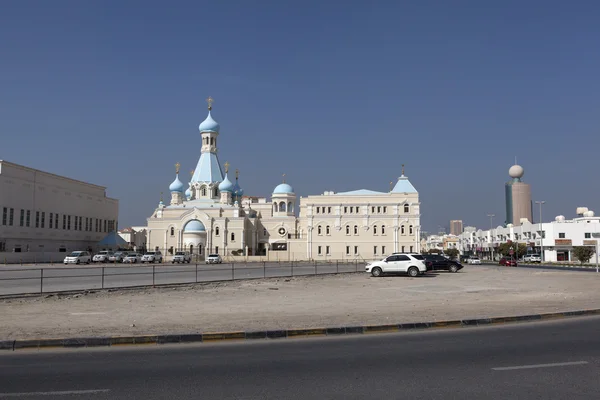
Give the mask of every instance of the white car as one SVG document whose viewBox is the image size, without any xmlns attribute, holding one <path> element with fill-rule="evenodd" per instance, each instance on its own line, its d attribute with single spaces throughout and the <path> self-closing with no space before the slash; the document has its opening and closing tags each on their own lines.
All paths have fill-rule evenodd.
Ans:
<svg viewBox="0 0 600 400">
<path fill-rule="evenodd" d="M 467 262 L 469 264 L 481 264 L 481 260 L 477 257 L 470 257 Z"/>
<path fill-rule="evenodd" d="M 64 264 L 79 264 L 83 263 L 88 264 L 91 262 L 91 256 L 89 252 L 85 251 L 74 251 L 64 258 Z"/>
<path fill-rule="evenodd" d="M 412 254 L 402 253 L 400 254 L 393 254 L 382 260 L 373 262 L 366 265 L 366 272 L 370 272 L 373 277 L 379 277 L 387 273 L 405 273 L 412 277 L 416 277 L 424 274 L 427 270 L 426 264 L 423 256 L 419 254 Z"/>
<path fill-rule="evenodd" d="M 126 257 L 123 259 L 123 263 L 138 263 L 141 259 L 142 255 L 138 253 L 128 253 Z"/>
<path fill-rule="evenodd" d="M 190 263 L 191 261 L 191 256 L 189 252 L 185 251 L 179 251 L 177 252 L 176 252 L 172 260 L 173 263 Z"/>
<path fill-rule="evenodd" d="M 117 262 L 122 263 L 127 256 L 128 254 L 128 252 L 124 251 L 118 251 L 108 257 L 109 262 Z"/>
<path fill-rule="evenodd" d="M 108 262 L 110 257 L 114 254 L 112 251 L 101 251 L 99 252 L 93 256 L 92 262 L 96 263 L 97 262 Z"/>
<path fill-rule="evenodd" d="M 161 263 L 163 259 L 160 251 L 157 251 L 153 252 L 147 252 L 143 255 L 141 259 L 141 263 L 146 263 L 144 262 L 152 263 L 157 262 Z"/>
<path fill-rule="evenodd" d="M 531 254 L 523 256 L 522 261 L 523 262 L 528 263 L 526 262 L 533 263 L 541 263 L 541 256 L 536 254 Z"/>
<path fill-rule="evenodd" d="M 222 263 L 222 259 L 220 255 L 218 254 L 209 254 L 205 260 L 206 264 L 214 264 L 212 263 L 220 264 Z"/>
</svg>

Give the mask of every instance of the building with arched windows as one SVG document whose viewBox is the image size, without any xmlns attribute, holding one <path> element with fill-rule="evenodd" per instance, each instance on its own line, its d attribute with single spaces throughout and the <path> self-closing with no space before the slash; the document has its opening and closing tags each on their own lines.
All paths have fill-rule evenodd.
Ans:
<svg viewBox="0 0 600 400">
<path fill-rule="evenodd" d="M 322 195 L 301 197 L 299 210 L 296 206 L 297 198 L 291 185 L 284 180 L 274 188 L 270 198 L 245 195 L 239 181 L 239 171 L 235 170 L 235 181 L 229 179 L 229 163 L 224 163 L 224 172 L 217 155 L 217 142 L 221 126 L 211 117 L 212 99 L 209 98 L 208 116 L 199 126 L 201 138 L 201 154 L 187 186 L 179 178 L 180 164 L 176 164 L 176 177 L 169 187 L 171 198 L 168 205 L 162 200 L 147 221 L 147 249 L 164 251 L 167 257 L 177 251 L 186 250 L 201 258 L 210 253 L 218 253 L 225 257 L 251 257 L 258 256 L 282 260 L 323 259 L 368 259 L 379 258 L 392 252 L 418 252 L 420 224 L 418 193 L 403 172 L 389 192 L 379 192 L 365 189 L 342 193 L 326 192 Z"/>
</svg>

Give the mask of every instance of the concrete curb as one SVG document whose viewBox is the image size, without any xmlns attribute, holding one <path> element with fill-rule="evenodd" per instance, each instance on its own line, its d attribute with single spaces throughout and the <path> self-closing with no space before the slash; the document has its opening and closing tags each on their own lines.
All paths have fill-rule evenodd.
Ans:
<svg viewBox="0 0 600 400">
<path fill-rule="evenodd" d="M 188 334 L 150 335 L 110 337 L 73 338 L 59 339 L 45 339 L 11 340 L 0 341 L 0 351 L 4 350 L 13 351 L 31 349 L 77 348 L 86 347 L 107 347 L 127 345 L 153 345 L 227 341 L 236 340 L 270 339 L 363 334 L 385 333 L 416 330 L 442 328 L 458 328 L 484 326 L 495 324 L 548 320 L 572 317 L 600 315 L 600 309 L 574 311 L 528 315 L 445 321 L 393 324 L 300 329 L 223 332 Z"/>
</svg>

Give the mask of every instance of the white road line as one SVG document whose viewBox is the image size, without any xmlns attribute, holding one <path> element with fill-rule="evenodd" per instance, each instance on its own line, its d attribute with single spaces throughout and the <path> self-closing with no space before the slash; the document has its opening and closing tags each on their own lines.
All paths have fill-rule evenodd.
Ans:
<svg viewBox="0 0 600 400">
<path fill-rule="evenodd" d="M 492 370 L 501 371 L 509 370 L 532 369 L 539 368 L 560 367 L 564 366 L 583 365 L 589 363 L 586 361 L 577 361 L 575 362 L 552 363 L 546 364 L 526 365 L 506 367 L 500 367 L 492 368 Z"/>
<path fill-rule="evenodd" d="M 33 396 L 47 396 L 74 395 L 93 394 L 97 394 L 110 392 L 110 389 L 96 389 L 94 390 L 82 390 L 60 391 L 36 392 L 9 393 L 0 393 L 0 398 L 22 397 Z"/>
<path fill-rule="evenodd" d="M 105 312 L 76 312 L 72 313 L 68 313 L 71 315 L 103 315 L 108 314 Z"/>
</svg>

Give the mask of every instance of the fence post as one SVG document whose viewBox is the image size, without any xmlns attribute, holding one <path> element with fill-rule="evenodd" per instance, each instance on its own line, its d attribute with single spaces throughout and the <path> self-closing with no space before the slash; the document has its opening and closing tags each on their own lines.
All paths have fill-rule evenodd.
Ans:
<svg viewBox="0 0 600 400">
<path fill-rule="evenodd" d="M 105 273 L 105 267 L 102 267 L 102 283 L 101 288 L 104 289 L 104 285 Z"/>
<path fill-rule="evenodd" d="M 358 260 L 355 260 L 355 272 L 358 272 Z"/>
<path fill-rule="evenodd" d="M 152 281 L 153 281 L 152 285 L 155 286 L 155 265 L 153 265 L 152 268 Z"/>
<path fill-rule="evenodd" d="M 314 268 L 314 274 L 317 275 L 317 262 L 315 259 Z"/>
<path fill-rule="evenodd" d="M 340 261 L 336 260 L 336 273 L 339 273 L 339 262 Z"/>
<path fill-rule="evenodd" d="M 231 279 L 233 282 L 234 278 L 234 264 L 232 261 L 231 266 L 232 270 L 231 268 L 232 275 Z"/>
<path fill-rule="evenodd" d="M 263 278 L 266 278 L 266 263 L 267 262 L 263 261 Z"/>
<path fill-rule="evenodd" d="M 40 269 L 40 294 L 44 293 L 43 292 L 43 269 L 44 268 Z"/>
<path fill-rule="evenodd" d="M 293 278 L 294 274 L 294 263 L 292 260 L 291 265 L 291 275 Z"/>
<path fill-rule="evenodd" d="M 196 261 L 195 268 L 195 283 L 199 282 L 198 281 L 198 264 Z"/>
</svg>

